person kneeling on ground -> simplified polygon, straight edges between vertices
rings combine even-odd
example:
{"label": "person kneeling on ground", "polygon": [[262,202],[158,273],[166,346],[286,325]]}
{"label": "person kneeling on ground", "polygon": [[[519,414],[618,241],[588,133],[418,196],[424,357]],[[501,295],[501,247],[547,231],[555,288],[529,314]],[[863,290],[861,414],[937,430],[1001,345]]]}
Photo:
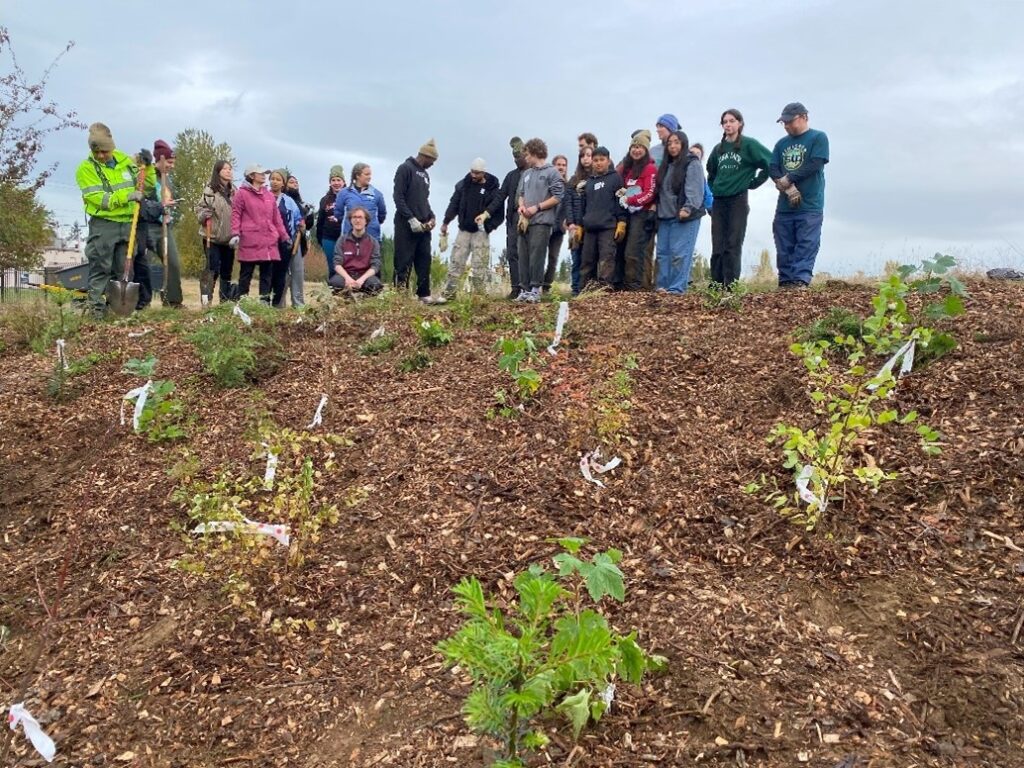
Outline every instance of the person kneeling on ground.
{"label": "person kneeling on ground", "polygon": [[379,278],[382,262],[379,242],[368,234],[369,213],[362,207],[356,207],[349,210],[348,215],[351,231],[338,242],[334,254],[334,273],[328,281],[333,288],[353,293],[376,294],[384,288]]}

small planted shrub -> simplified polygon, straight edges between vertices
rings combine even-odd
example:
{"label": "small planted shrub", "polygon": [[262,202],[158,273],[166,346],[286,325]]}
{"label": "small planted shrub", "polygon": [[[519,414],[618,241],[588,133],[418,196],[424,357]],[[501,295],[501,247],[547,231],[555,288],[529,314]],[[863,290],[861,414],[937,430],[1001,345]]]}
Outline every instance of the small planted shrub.
{"label": "small planted shrub", "polygon": [[[156,357],[151,356],[145,359],[130,359],[123,365],[123,371],[149,380],[150,384],[143,409],[140,415],[137,432],[145,435],[150,442],[172,441],[186,437],[190,420],[183,401],[173,396],[176,388],[174,382],[169,380],[153,379],[158,362]],[[142,395],[137,395],[132,401],[136,401]]]}
{"label": "small planted shrub", "polygon": [[500,387],[494,394],[499,407],[499,415],[513,418],[517,412],[517,406],[522,407],[534,398],[541,387],[543,381],[539,372],[532,366],[539,363],[535,339],[532,333],[524,332],[518,336],[499,338],[495,346],[498,356],[498,368],[510,376],[512,383],[512,392]]}
{"label": "small planted shrub", "polygon": [[283,357],[282,347],[268,330],[277,318],[272,314],[268,317],[266,313],[277,313],[271,308],[267,308],[259,302],[244,302],[245,311],[251,314],[253,324],[249,327],[225,310],[212,311],[189,335],[188,339],[195,347],[205,369],[220,388],[237,388],[246,386],[273,372],[279,365]]}
{"label": "small planted shrub", "polygon": [[421,344],[426,347],[432,348],[444,346],[450,344],[453,340],[453,335],[438,319],[419,319],[414,325]]}
{"label": "small planted shrub", "polygon": [[536,564],[514,578],[515,598],[501,602],[487,596],[478,578],[468,576],[453,588],[458,608],[467,618],[459,631],[436,646],[449,666],[457,666],[474,684],[462,709],[470,729],[496,739],[501,757],[492,764],[495,768],[522,768],[529,753],[547,746],[549,739],[536,723],[562,718],[570,725],[575,739],[588,722],[597,722],[612,704],[617,682],[639,684],[646,672],[663,667],[666,660],[642,651],[635,631],[625,635],[613,631],[599,606],[606,597],[620,602],[625,599],[624,578],[618,566],[623,554],[612,548],[585,560],[581,556],[582,539],[567,538],[557,541],[564,550],[553,558],[554,573]]}

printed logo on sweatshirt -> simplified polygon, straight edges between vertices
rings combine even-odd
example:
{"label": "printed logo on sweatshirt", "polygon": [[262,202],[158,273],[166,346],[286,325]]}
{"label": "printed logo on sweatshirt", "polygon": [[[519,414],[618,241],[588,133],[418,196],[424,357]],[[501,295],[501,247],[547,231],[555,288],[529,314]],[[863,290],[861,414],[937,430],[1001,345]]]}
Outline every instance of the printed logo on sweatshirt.
{"label": "printed logo on sweatshirt", "polygon": [[728,166],[733,167],[741,165],[742,159],[740,153],[733,151],[722,152],[719,158],[719,167]]}
{"label": "printed logo on sweatshirt", "polygon": [[783,167],[788,171],[793,171],[799,169],[803,164],[807,154],[807,148],[802,144],[794,144],[789,146],[782,151],[782,155]]}
{"label": "printed logo on sweatshirt", "polygon": [[424,171],[416,171],[416,175],[420,177],[423,181],[425,185],[429,188],[430,182],[429,175]]}
{"label": "printed logo on sweatshirt", "polygon": [[600,181],[595,183],[593,188],[595,192],[603,188],[606,184],[606,182],[602,181]]}

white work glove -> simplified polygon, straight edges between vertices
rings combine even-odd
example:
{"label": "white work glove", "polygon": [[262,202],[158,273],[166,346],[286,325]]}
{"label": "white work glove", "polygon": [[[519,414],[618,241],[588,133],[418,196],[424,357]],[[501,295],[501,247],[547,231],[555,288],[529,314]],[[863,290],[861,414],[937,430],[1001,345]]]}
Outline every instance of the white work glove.
{"label": "white work glove", "polygon": [[416,218],[410,218],[409,221],[410,228],[413,233],[421,233],[425,231],[424,225],[421,221]]}
{"label": "white work glove", "polygon": [[229,247],[233,249],[237,248],[239,244],[239,235],[235,235],[230,238],[228,243]]}
{"label": "white work glove", "polygon": [[490,213],[487,211],[485,211],[473,219],[475,223],[481,229],[485,228],[485,223],[490,217]]}
{"label": "white work glove", "polygon": [[439,239],[439,243],[438,247],[440,252],[445,252],[448,247],[448,236],[447,231],[441,234]]}
{"label": "white work glove", "polygon": [[583,181],[578,182],[576,186],[576,192],[579,194],[583,194],[586,186],[586,180],[581,180]]}

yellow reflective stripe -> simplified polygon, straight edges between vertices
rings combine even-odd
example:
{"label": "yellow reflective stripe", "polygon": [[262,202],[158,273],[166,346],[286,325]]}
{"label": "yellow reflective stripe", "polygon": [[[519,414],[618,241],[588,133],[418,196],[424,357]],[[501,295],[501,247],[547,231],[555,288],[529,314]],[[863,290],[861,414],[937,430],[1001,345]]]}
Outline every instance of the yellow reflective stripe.
{"label": "yellow reflective stripe", "polygon": [[135,188],[135,181],[126,181],[112,186],[112,190],[114,191],[127,188]]}
{"label": "yellow reflective stripe", "polygon": [[81,189],[81,192],[83,195],[103,191],[104,187],[101,185],[93,185]]}

